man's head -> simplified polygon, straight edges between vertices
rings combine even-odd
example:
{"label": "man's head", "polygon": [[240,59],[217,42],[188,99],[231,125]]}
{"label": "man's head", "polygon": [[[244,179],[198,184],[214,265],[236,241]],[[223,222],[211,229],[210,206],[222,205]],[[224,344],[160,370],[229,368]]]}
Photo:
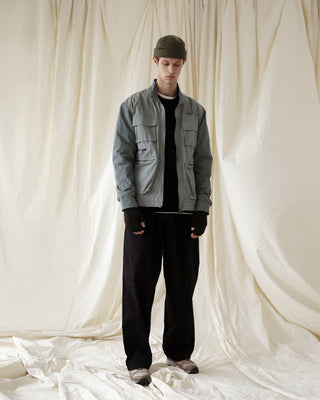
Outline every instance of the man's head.
{"label": "man's head", "polygon": [[174,35],[167,35],[159,39],[154,50],[153,59],[158,68],[158,81],[172,85],[176,85],[178,77],[180,74],[183,65],[186,60],[186,54],[187,54],[184,41],[180,38]]}

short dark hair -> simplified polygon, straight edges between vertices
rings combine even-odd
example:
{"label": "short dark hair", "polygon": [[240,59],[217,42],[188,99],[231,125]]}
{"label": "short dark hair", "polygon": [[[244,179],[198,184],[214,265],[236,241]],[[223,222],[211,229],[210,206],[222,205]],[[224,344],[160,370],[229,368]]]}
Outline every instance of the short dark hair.
{"label": "short dark hair", "polygon": [[[156,56],[157,57],[153,57],[156,59],[157,63],[159,63],[160,57]],[[184,59],[180,59],[183,61],[183,65],[186,60]],[[169,56],[169,58],[170,58],[170,57]]]}

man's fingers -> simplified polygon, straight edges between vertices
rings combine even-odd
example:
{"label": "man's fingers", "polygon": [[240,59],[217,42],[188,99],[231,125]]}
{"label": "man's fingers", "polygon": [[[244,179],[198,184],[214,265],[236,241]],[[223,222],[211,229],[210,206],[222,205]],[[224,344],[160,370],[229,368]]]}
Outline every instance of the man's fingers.
{"label": "man's fingers", "polygon": [[[191,238],[195,239],[199,237],[193,233],[191,233],[190,237],[191,235]],[[191,231],[194,231],[196,228],[195,227],[191,227]]]}
{"label": "man's fingers", "polygon": [[[140,235],[144,233],[144,230],[139,230],[141,231],[132,232],[136,235]],[[143,221],[141,223],[140,221],[140,225],[143,227],[141,228],[145,228],[145,222]]]}

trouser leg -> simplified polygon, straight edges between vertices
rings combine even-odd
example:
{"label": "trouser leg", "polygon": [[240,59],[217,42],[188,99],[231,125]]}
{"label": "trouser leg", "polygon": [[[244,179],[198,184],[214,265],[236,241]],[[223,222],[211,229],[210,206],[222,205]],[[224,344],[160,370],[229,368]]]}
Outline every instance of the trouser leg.
{"label": "trouser leg", "polygon": [[122,313],[122,320],[123,338],[125,350],[127,356],[126,363],[129,370],[140,368],[149,368],[152,362],[152,355],[149,343],[150,325],[152,304],[154,299],[155,289],[161,268],[162,247],[160,230],[156,220],[152,214],[145,217],[146,223],[146,227],[144,235],[135,235],[125,230],[123,268],[123,290]]}
{"label": "trouser leg", "polygon": [[194,332],[194,320],[192,298],[197,280],[199,267],[199,240],[190,238],[190,232],[192,216],[186,215],[167,215],[165,224],[163,221],[164,231],[164,251],[163,255],[164,259],[164,275],[166,286],[165,315],[165,323],[163,339],[163,348],[166,356],[177,361],[190,358],[194,348],[195,337]]}

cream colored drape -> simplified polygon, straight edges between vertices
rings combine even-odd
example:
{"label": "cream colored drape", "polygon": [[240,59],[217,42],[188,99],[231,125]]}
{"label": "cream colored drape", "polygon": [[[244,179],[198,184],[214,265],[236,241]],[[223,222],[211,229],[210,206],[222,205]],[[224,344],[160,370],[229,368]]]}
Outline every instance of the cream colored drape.
{"label": "cream colored drape", "polygon": [[[320,400],[320,273],[319,248],[320,226],[320,174],[319,159],[320,137],[320,47],[319,0],[1,0],[0,5],[0,277],[0,399],[25,400],[187,399],[202,400],[278,400],[285,399]],[[186,42],[189,57],[179,81],[182,91],[198,100],[206,108],[214,157],[212,210],[207,231],[201,239],[201,269],[194,300],[197,342],[194,357],[202,373],[192,377],[165,366],[161,347],[164,289],[163,279],[159,281],[154,308],[151,340],[154,352],[153,383],[148,389],[134,386],[127,377],[121,340],[121,272],[123,224],[121,211],[116,199],[111,154],[115,124],[120,104],[127,96],[150,85],[157,72],[151,63],[153,48],[160,35],[179,34]]]}

